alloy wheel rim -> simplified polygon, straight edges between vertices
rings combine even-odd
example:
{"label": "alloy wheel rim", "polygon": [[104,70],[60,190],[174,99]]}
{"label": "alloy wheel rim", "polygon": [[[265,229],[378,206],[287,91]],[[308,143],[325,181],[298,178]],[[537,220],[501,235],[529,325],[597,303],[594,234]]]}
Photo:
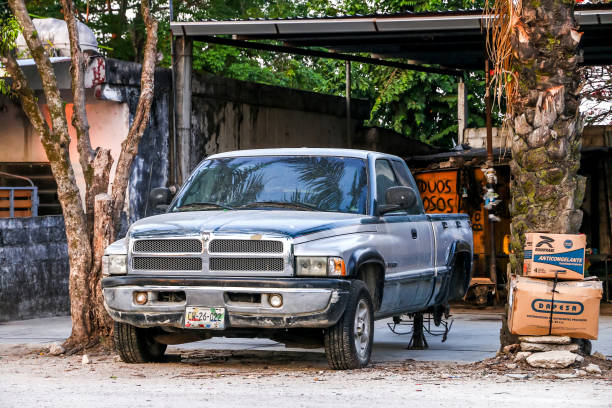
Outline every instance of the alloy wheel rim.
{"label": "alloy wheel rim", "polygon": [[354,325],[354,335],[356,352],[361,360],[365,359],[368,352],[369,342],[371,333],[370,332],[370,321],[371,319],[368,306],[364,299],[360,299],[356,309]]}

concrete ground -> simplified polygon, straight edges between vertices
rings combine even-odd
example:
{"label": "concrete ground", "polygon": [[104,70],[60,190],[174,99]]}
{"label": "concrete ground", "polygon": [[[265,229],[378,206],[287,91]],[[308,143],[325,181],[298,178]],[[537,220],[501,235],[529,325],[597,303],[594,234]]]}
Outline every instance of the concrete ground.
{"label": "concrete ground", "polygon": [[[375,362],[389,362],[410,359],[421,361],[444,361],[464,363],[479,361],[494,356],[499,347],[499,329],[501,325],[499,314],[495,313],[459,313],[452,316],[452,326],[446,341],[442,342],[441,336],[426,335],[430,348],[426,350],[406,350],[411,335],[396,335],[387,327],[391,320],[377,321],[375,327],[374,347],[372,359]],[[0,345],[27,345],[33,347],[42,346],[54,342],[61,342],[70,335],[70,317],[54,317],[54,318],[38,319],[0,323]],[[214,338],[209,340],[169,347],[167,352],[171,354],[180,350],[244,350],[309,352],[322,353],[322,349],[309,350],[289,349],[283,345],[267,339],[238,339]],[[612,316],[600,316],[599,340],[593,342],[593,351],[598,351],[608,356],[612,356]],[[396,332],[406,332],[410,328],[405,326],[398,326]],[[432,323],[432,329],[438,329]]]}
{"label": "concrete ground", "polygon": [[[374,406],[469,407],[473,408],[563,405],[567,406],[612,407],[611,364],[601,361],[603,374],[576,377],[574,369],[534,371],[509,360],[469,363],[493,356],[498,348],[499,314],[456,314],[447,342],[442,343],[440,337],[427,336],[430,348],[426,350],[405,350],[410,337],[394,334],[387,327],[387,321],[377,322],[372,365],[362,370],[336,371],[328,369],[322,350],[287,349],[272,341],[256,339],[215,339],[168,348],[168,362],[157,364],[126,364],[109,354],[89,354],[85,365],[82,355],[54,357],[31,351],[52,342],[64,340],[70,334],[70,319],[65,317],[0,323],[0,406],[5,407],[173,407],[226,407],[243,406],[269,408],[276,405],[295,407],[333,407],[370,408]],[[612,352],[612,317],[604,316],[600,322],[600,337],[593,348],[609,356]]]}

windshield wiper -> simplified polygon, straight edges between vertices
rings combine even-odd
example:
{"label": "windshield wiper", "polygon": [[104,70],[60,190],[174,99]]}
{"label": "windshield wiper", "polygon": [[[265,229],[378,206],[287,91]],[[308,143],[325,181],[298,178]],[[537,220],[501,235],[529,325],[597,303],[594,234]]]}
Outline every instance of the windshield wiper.
{"label": "windshield wiper", "polygon": [[226,205],[210,202],[195,202],[193,203],[189,203],[179,207],[175,207],[175,210],[179,211],[192,210],[204,210],[217,209],[234,210],[234,208]]}
{"label": "windshield wiper", "polygon": [[257,201],[246,204],[236,207],[239,209],[258,207],[265,207],[267,206],[272,207],[291,208],[309,211],[321,211],[316,207],[308,204],[302,203],[291,202],[269,201]]}

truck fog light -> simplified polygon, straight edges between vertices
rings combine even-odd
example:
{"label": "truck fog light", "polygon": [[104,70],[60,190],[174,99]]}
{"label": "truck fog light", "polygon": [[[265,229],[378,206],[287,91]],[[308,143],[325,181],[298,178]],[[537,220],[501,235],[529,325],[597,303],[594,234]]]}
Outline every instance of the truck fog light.
{"label": "truck fog light", "polygon": [[148,297],[147,292],[136,292],[134,298],[136,303],[140,305],[143,305],[147,303],[148,299]]}
{"label": "truck fog light", "polygon": [[281,307],[283,304],[283,299],[282,295],[278,294],[270,294],[272,295],[268,295],[268,301],[271,306],[277,308]]}

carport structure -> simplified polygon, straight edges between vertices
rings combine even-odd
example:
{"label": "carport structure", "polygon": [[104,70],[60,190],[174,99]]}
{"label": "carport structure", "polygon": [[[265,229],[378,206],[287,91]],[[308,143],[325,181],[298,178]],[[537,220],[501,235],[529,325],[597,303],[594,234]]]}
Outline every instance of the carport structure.
{"label": "carport structure", "polygon": [[[368,63],[426,72],[451,75],[462,78],[465,72],[485,69],[487,59],[486,46],[486,18],[481,10],[334,17],[186,22],[173,21],[172,1],[169,1],[173,39],[173,66],[175,97],[174,111],[175,115],[174,154],[177,164],[188,152],[189,146],[181,142],[189,140],[190,125],[192,57],[193,42],[205,42],[253,49],[342,60],[346,62],[347,108],[350,107],[350,62]],[[612,65],[612,4],[598,5],[577,6],[575,14],[583,34],[581,42],[584,60],[583,65]],[[466,123],[467,108],[465,87],[461,81],[458,88],[459,106],[458,122],[460,143]],[[183,167],[179,172],[178,182],[188,173]]]}

